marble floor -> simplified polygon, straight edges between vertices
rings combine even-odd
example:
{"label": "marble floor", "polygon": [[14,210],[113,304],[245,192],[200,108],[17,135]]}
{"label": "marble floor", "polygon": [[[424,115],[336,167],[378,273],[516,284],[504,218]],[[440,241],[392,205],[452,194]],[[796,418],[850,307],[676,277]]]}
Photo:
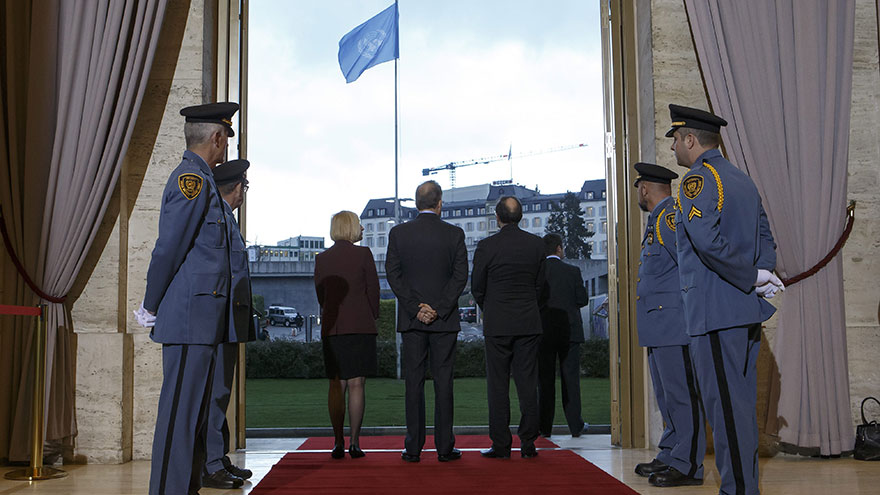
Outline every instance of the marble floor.
{"label": "marble floor", "polygon": [[[880,493],[880,463],[858,461],[848,458],[826,460],[778,454],[775,458],[761,460],[761,493],[765,495],[785,495],[842,494],[851,495]],[[70,475],[64,479],[35,482],[13,481],[0,477],[0,495],[44,494],[49,495],[146,495],[149,477],[149,461],[134,461],[121,465],[72,465],[62,466]],[[555,435],[551,439],[563,448],[572,450],[640,493],[646,495],[658,494],[713,495],[718,493],[719,480],[712,456],[707,458],[705,484],[700,487],[672,488],[656,488],[649,485],[646,479],[633,474],[635,463],[649,461],[653,456],[652,451],[641,449],[622,449],[611,446],[609,435],[588,435],[578,438]],[[243,495],[248,493],[280,457],[300,446],[305,439],[249,439],[247,450],[232,455],[235,464],[254,470],[254,477],[240,489],[225,491],[203,488],[200,495]],[[464,449],[464,455],[479,455],[475,449]],[[0,475],[12,469],[0,467]]]}

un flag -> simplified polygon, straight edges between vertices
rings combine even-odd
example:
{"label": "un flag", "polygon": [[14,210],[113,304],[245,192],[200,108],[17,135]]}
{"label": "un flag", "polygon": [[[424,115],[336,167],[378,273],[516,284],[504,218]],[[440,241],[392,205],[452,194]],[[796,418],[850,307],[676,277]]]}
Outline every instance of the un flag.
{"label": "un flag", "polygon": [[398,11],[396,3],[389,7],[343,36],[339,43],[338,61],[347,83],[353,82],[367,69],[381,63],[399,58],[398,39]]}

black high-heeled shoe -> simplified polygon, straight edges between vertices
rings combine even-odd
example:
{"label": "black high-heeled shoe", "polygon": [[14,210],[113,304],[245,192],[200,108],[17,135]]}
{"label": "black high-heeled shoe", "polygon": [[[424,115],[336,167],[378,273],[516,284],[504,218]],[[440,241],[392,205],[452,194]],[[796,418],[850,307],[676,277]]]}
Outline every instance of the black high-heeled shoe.
{"label": "black high-heeled shoe", "polygon": [[349,449],[349,453],[352,458],[360,458],[365,456],[365,453],[356,445],[351,445]]}
{"label": "black high-heeled shoe", "polygon": [[345,451],[344,444],[336,444],[334,448],[331,453],[331,457],[334,459],[340,459],[344,458],[345,454]]}

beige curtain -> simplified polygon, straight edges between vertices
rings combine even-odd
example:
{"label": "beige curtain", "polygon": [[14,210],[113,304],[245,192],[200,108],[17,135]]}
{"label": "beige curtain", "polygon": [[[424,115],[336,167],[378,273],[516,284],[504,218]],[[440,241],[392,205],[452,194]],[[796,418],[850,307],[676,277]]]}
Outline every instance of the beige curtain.
{"label": "beige curtain", "polygon": [[[769,2],[762,0],[684,0],[712,110],[731,122],[722,132],[726,151],[731,161],[754,179],[763,199],[778,246],[777,269],[784,279],[800,274],[822,259],[833,248],[845,226],[847,167],[851,103],[855,0],[806,0]],[[770,411],[766,422],[767,432],[778,432],[780,442],[830,455],[853,449],[854,437],[850,406],[841,255],[836,257],[816,275],[786,289],[779,316],[774,348],[780,379],[772,382]]]}
{"label": "beige curtain", "polygon": [[[58,298],[70,291],[96,236],[116,185],[146,86],[164,16],[167,0],[35,0],[2,3],[0,13],[5,29],[2,49],[6,62],[2,80],[4,133],[0,133],[0,178],[5,179],[0,190],[0,204],[17,252],[29,273],[45,293]],[[31,330],[24,322],[6,319],[0,320],[0,377],[4,383],[0,404],[0,458],[25,461],[29,456],[30,398],[32,378],[30,346]],[[49,303],[48,320],[46,439],[58,441],[75,435],[74,400],[75,352],[71,321],[65,304]],[[9,304],[37,304],[36,298],[26,289],[5,253],[0,258],[3,286],[0,301]]]}

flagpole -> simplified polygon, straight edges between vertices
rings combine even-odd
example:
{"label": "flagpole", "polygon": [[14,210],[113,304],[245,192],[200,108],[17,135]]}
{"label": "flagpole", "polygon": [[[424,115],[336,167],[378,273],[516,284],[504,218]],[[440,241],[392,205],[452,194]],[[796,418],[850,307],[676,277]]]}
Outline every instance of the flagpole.
{"label": "flagpole", "polygon": [[[398,125],[398,58],[394,58],[394,141],[395,145],[394,154],[394,207],[395,225],[401,224],[399,195],[398,186],[398,175],[399,145],[398,140],[399,136]],[[401,379],[401,347],[402,341],[400,332],[395,332],[396,339],[396,351],[397,379]],[[399,312],[395,307],[395,329],[398,325],[397,320]],[[399,300],[395,298],[395,305],[399,306]],[[398,47],[399,45],[399,25],[398,27]],[[395,0],[395,8],[399,1]]]}

